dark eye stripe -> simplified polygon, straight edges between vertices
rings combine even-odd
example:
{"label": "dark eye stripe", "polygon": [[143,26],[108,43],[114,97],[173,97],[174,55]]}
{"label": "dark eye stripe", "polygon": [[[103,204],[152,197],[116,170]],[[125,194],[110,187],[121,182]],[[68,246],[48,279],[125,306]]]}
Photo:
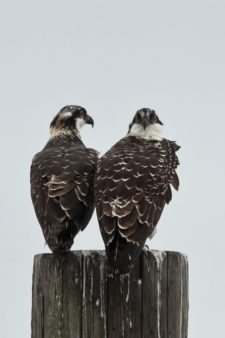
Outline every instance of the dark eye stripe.
{"label": "dark eye stripe", "polygon": [[158,120],[157,116],[155,115],[153,115],[151,119],[153,123],[154,122],[157,122]]}

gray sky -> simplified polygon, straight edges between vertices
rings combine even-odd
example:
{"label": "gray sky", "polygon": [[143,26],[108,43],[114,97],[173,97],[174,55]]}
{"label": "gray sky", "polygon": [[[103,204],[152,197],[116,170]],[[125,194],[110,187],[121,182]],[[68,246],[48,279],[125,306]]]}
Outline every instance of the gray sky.
{"label": "gray sky", "polygon": [[[179,171],[181,186],[179,193],[174,193],[173,201],[166,209],[159,223],[157,234],[150,244],[150,248],[182,251],[188,254],[190,267],[190,313],[189,338],[225,337],[224,316],[225,312],[224,225],[225,212],[224,201],[225,160],[224,155],[225,138],[224,134],[225,116],[224,87],[225,77],[224,14],[225,6],[223,1],[191,0],[187,1],[134,1],[130,0],[98,1],[21,0],[17,1],[8,0],[0,3],[0,32],[1,60],[0,65],[1,123],[0,127],[1,143],[1,182],[0,275],[0,338],[25,338],[30,336],[31,286],[33,256],[38,253],[47,252],[41,231],[34,214],[29,191],[29,172],[32,156],[43,147],[47,140],[49,123],[57,111],[66,104],[82,104],[95,120],[95,129],[85,127],[81,134],[86,144],[104,152],[127,132],[127,127],[137,109],[146,106],[154,108],[166,126],[165,136],[178,142],[183,148],[178,152],[181,164]],[[73,249],[103,249],[95,215],[86,231],[78,236]]]}

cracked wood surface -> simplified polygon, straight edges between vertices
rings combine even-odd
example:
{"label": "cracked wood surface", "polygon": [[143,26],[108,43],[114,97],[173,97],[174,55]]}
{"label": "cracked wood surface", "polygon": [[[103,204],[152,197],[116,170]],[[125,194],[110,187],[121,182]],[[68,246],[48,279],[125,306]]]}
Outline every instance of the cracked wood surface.
{"label": "cracked wood surface", "polygon": [[145,250],[130,275],[123,275],[110,278],[105,275],[105,251],[75,251],[60,255],[46,254],[36,255],[34,259],[33,277],[32,322],[32,338],[161,338],[187,338],[188,324],[188,264],[186,256],[177,252],[158,251],[154,250],[149,251]]}

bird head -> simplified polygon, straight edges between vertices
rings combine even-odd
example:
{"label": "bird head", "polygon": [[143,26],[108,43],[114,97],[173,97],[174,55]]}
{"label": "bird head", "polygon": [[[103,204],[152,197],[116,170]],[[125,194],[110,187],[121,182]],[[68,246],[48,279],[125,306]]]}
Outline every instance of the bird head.
{"label": "bird head", "polygon": [[149,139],[161,140],[161,133],[163,128],[163,124],[159,119],[155,111],[148,108],[142,108],[137,111],[132,121],[129,126],[128,135],[136,136]]}
{"label": "bird head", "polygon": [[94,122],[92,118],[88,115],[86,110],[83,107],[74,105],[69,105],[64,107],[63,107],[56,116],[55,116],[50,125],[50,128],[51,136],[59,135],[57,134],[61,133],[68,134],[72,132],[78,133],[79,134],[81,127],[85,125],[86,124],[90,124],[94,127]]}

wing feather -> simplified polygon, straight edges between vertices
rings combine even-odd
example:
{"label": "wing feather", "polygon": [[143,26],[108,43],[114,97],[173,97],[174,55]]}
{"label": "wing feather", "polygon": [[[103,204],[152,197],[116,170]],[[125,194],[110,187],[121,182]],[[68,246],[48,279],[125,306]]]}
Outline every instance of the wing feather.
{"label": "wing feather", "polygon": [[[121,140],[106,153],[98,162],[95,186],[96,209],[102,235],[105,242],[106,246],[110,246],[112,250],[118,250],[116,243],[121,240],[122,246],[126,252],[124,239],[128,242],[139,246],[143,246],[146,240],[153,232],[161,216],[165,203],[169,203],[172,197],[170,184],[177,190],[179,186],[179,180],[176,171],[179,162],[175,153],[179,148],[176,143],[168,140],[156,141],[141,139],[133,136],[129,136]],[[136,248],[133,252],[140,252]],[[130,250],[129,255],[133,256]]]}
{"label": "wing feather", "polygon": [[[63,233],[64,239],[66,229],[71,228],[71,236],[76,234],[76,232],[85,228],[89,221],[94,209],[94,197],[93,184],[97,161],[97,151],[80,146],[68,145],[65,144],[52,147],[47,147],[35,156],[32,162],[31,171],[31,195],[37,217],[42,229],[47,242],[52,250],[58,246],[57,239],[59,234]],[[70,240],[70,247],[74,241]]]}

